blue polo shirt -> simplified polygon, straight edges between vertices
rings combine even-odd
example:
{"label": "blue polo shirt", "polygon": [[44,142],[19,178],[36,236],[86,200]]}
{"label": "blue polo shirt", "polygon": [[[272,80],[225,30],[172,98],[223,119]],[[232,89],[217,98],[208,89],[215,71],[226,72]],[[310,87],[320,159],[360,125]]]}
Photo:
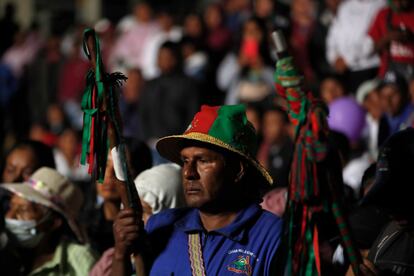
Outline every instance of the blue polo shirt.
{"label": "blue polo shirt", "polygon": [[151,217],[146,226],[148,234],[157,256],[150,271],[150,275],[191,275],[191,270],[188,249],[188,233],[200,233],[205,270],[207,275],[269,275],[272,262],[280,242],[282,227],[282,220],[269,212],[262,210],[259,205],[254,204],[241,211],[231,224],[223,228],[209,232],[203,229],[198,209],[175,209],[167,210]]}

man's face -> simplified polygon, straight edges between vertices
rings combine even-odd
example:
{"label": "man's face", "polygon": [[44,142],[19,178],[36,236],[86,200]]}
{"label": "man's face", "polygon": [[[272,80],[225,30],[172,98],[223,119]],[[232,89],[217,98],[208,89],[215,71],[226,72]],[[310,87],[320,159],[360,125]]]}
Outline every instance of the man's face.
{"label": "man's face", "polygon": [[197,208],[201,209],[205,208],[214,207],[214,203],[220,202],[225,191],[224,189],[226,184],[226,164],[225,157],[221,154],[215,151],[209,149],[198,147],[186,147],[181,152],[181,157],[183,165],[182,169],[183,185],[186,201],[189,207]]}

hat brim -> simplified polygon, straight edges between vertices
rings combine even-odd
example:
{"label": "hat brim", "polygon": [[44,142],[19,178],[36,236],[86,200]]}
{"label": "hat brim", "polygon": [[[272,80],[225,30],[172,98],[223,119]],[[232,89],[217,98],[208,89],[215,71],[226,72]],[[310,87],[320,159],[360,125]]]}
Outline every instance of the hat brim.
{"label": "hat brim", "polygon": [[12,184],[6,183],[0,185],[0,188],[7,190],[12,193],[31,202],[45,206],[54,210],[62,215],[66,218],[69,225],[72,230],[80,242],[84,242],[85,240],[81,230],[74,217],[69,214],[64,210],[56,204],[54,203],[44,195],[31,187],[31,186],[24,183],[14,183]]}
{"label": "hat brim", "polygon": [[253,158],[247,155],[224,142],[209,135],[202,133],[196,132],[192,132],[187,134],[181,135],[177,135],[169,136],[159,139],[156,144],[156,148],[162,157],[166,158],[168,160],[181,165],[181,161],[180,154],[181,150],[189,143],[187,142],[195,141],[210,145],[213,145],[237,154],[246,160],[251,164],[254,169],[252,172],[257,174],[257,176],[261,178],[262,182],[272,186],[273,180],[272,178],[263,166],[262,166]]}

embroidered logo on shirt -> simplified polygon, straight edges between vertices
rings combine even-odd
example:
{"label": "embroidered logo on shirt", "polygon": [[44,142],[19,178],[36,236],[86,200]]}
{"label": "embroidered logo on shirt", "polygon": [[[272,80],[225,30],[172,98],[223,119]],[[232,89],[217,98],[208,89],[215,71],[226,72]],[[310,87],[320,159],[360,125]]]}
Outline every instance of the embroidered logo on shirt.
{"label": "embroidered logo on shirt", "polygon": [[250,264],[250,256],[239,256],[226,268],[230,271],[239,274],[250,276],[252,271],[252,268]]}

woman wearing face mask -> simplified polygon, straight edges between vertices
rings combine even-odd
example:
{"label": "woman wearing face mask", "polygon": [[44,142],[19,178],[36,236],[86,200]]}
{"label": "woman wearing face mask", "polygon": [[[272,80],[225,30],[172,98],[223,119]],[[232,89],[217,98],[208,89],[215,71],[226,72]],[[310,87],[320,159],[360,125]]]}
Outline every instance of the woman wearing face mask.
{"label": "woman wearing face mask", "polygon": [[81,191],[65,177],[61,175],[54,169],[42,167],[24,182],[15,184],[4,184],[0,187],[11,192],[12,196],[9,209],[5,217],[5,228],[10,233],[8,247],[12,252],[16,252],[20,258],[20,275],[87,275],[96,260],[94,253],[87,247],[72,240],[77,239],[80,243],[86,239],[77,223],[76,218],[81,207],[83,199]]}

